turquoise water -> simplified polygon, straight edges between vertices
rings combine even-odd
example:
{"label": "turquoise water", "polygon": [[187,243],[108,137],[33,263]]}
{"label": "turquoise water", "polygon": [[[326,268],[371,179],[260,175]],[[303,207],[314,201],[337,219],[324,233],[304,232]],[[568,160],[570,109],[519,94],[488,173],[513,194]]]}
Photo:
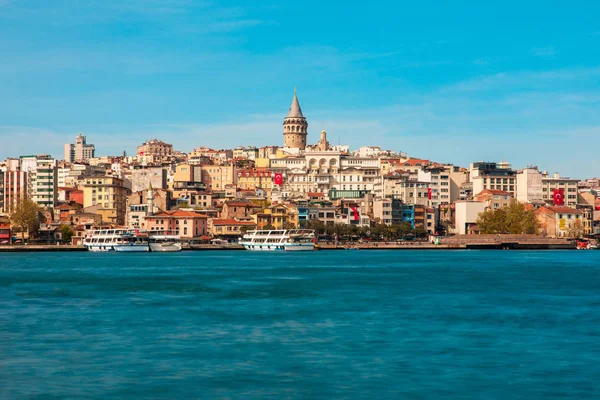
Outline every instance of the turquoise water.
{"label": "turquoise water", "polygon": [[323,251],[306,254],[231,252],[185,252],[174,254],[104,254],[90,253],[0,254],[0,399],[13,399],[489,399],[600,399],[600,251],[404,251]]}

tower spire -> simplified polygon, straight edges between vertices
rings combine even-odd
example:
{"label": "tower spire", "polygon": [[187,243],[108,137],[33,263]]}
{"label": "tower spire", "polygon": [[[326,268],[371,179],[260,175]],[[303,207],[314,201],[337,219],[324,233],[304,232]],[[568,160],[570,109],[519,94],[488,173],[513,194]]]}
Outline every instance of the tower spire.
{"label": "tower spire", "polygon": [[303,114],[302,113],[300,105],[297,97],[296,88],[294,88],[294,94],[291,106],[289,112],[287,116],[289,118],[304,118]]}

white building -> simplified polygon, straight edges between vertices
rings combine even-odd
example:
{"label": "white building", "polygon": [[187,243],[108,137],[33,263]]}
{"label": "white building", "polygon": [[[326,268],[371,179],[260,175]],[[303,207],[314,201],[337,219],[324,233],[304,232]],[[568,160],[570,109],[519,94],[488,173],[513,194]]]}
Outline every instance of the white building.
{"label": "white building", "polygon": [[457,201],[455,204],[455,224],[456,234],[466,234],[470,233],[470,229],[474,226],[480,213],[484,212],[486,208],[486,202],[468,201]]}
{"label": "white building", "polygon": [[450,164],[446,165],[437,165],[422,166],[417,172],[417,180],[424,182],[428,182],[431,189],[431,197],[430,206],[437,207],[443,204],[449,204],[459,199],[462,184],[467,181],[467,175],[460,171],[459,167]]}
{"label": "white building", "polygon": [[509,163],[503,162],[499,163],[491,162],[477,162],[470,165],[470,180],[473,184],[473,193],[476,194],[486,189],[493,190],[500,190],[509,192],[516,198],[516,171],[512,170]]}
{"label": "white building", "polygon": [[522,203],[540,203],[543,201],[542,186],[542,174],[537,167],[531,166],[517,171],[517,189],[516,200]]}
{"label": "white building", "polygon": [[74,144],[64,144],[64,160],[71,163],[76,162],[84,162],[94,157],[95,153],[95,146],[92,144],[86,144],[86,137],[80,132],[77,136]]}
{"label": "white building", "polygon": [[553,204],[553,199],[554,189],[562,189],[564,197],[564,205],[571,207],[575,207],[577,203],[578,184],[579,180],[566,177],[562,177],[557,173],[550,177],[545,171],[542,175],[542,196],[544,201],[549,204]]}
{"label": "white building", "polygon": [[373,158],[364,158],[347,156],[338,151],[329,150],[325,151],[307,151],[301,156],[289,157],[271,160],[271,170],[275,173],[283,173],[284,182],[279,191],[287,192],[291,195],[312,192],[318,192],[327,195],[332,188],[339,191],[356,190],[373,192],[375,184],[378,182],[379,170],[378,160]]}
{"label": "white building", "polygon": [[53,207],[57,203],[58,193],[58,161],[47,155],[37,155],[33,156],[23,156],[20,158],[21,170],[28,172],[28,192],[32,200],[42,207]]}

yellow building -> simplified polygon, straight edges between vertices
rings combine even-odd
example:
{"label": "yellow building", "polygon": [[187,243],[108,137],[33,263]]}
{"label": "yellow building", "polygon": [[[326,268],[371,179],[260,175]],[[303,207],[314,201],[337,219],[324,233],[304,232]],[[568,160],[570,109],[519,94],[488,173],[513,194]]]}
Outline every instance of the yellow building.
{"label": "yellow building", "polygon": [[206,186],[207,189],[212,190],[224,190],[227,185],[233,185],[237,184],[237,168],[233,165],[202,165],[202,181]]}
{"label": "yellow building", "polygon": [[173,180],[176,182],[194,182],[194,166],[186,164],[177,165]]}
{"label": "yellow building", "polygon": [[262,188],[264,189],[271,188],[272,184],[272,180],[271,171],[266,168],[255,168],[251,169],[238,169],[237,173],[238,177],[237,187],[241,189],[249,189],[253,190],[257,188]]}
{"label": "yellow building", "polygon": [[255,159],[255,167],[258,168],[269,168],[271,164],[271,159],[269,158],[259,158]]}
{"label": "yellow building", "polygon": [[128,188],[124,186],[124,180],[110,176],[87,177],[83,186],[84,208],[94,206],[98,206],[97,214],[101,214],[103,222],[108,222],[115,225],[125,225],[127,197],[131,192]]}
{"label": "yellow building", "polygon": [[269,221],[274,229],[281,229],[298,228],[298,210],[295,205],[287,204],[275,204],[265,209],[263,213],[259,213],[255,218],[256,224],[261,224],[260,220]]}

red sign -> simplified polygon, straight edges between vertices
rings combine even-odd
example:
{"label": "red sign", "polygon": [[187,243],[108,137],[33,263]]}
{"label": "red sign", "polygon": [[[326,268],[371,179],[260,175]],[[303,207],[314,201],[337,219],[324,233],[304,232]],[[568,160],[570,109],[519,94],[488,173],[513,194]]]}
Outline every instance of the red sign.
{"label": "red sign", "polygon": [[427,190],[427,195],[429,200],[433,199],[432,198],[432,190],[433,189],[429,188]]}
{"label": "red sign", "polygon": [[564,204],[564,190],[562,189],[554,189],[553,192],[553,202],[554,206],[563,206]]}
{"label": "red sign", "polygon": [[354,221],[358,221],[359,219],[359,212],[356,207],[350,207],[351,209],[354,213]]}
{"label": "red sign", "polygon": [[274,176],[274,184],[277,185],[282,185],[283,183],[283,175],[280,173],[276,173]]}

